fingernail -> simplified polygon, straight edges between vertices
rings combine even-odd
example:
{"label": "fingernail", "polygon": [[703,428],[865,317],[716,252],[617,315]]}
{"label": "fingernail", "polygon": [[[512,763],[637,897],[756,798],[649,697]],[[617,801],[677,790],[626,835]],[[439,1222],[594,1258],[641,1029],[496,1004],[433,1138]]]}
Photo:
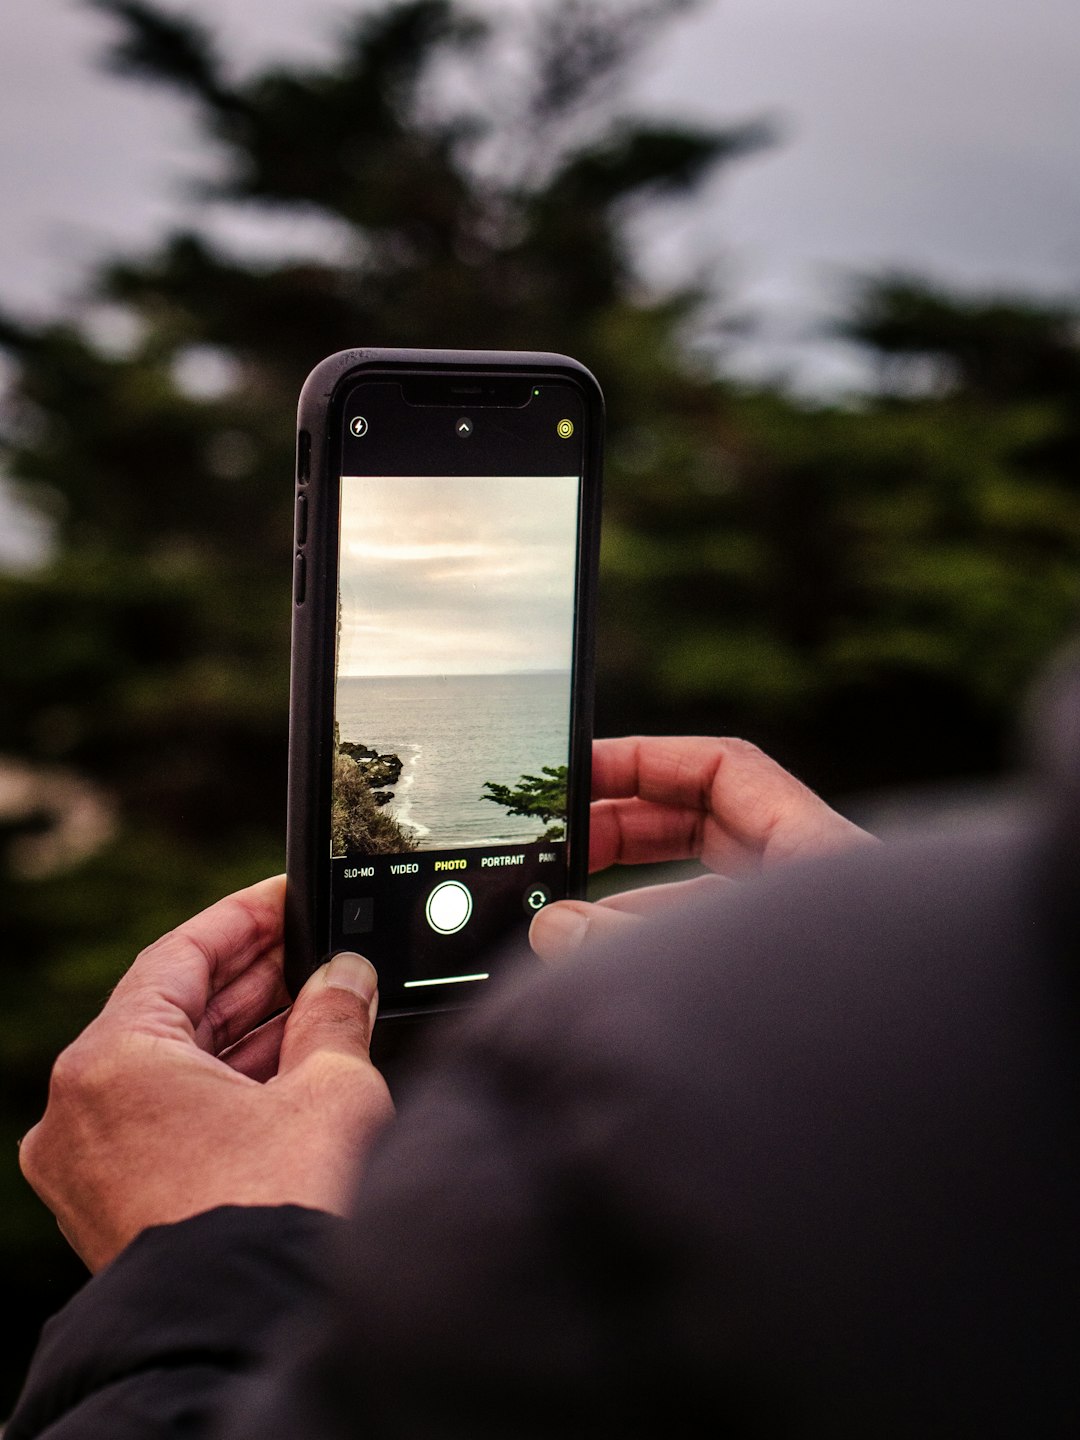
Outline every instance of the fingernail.
{"label": "fingernail", "polygon": [[539,949],[546,953],[568,953],[578,950],[584,941],[589,928],[587,915],[571,905],[557,904],[541,910],[533,921],[534,938],[540,942]]}
{"label": "fingernail", "polygon": [[326,966],[324,974],[324,982],[327,986],[352,991],[369,1004],[377,989],[378,977],[375,968],[367,959],[354,952],[340,952],[333,956]]}

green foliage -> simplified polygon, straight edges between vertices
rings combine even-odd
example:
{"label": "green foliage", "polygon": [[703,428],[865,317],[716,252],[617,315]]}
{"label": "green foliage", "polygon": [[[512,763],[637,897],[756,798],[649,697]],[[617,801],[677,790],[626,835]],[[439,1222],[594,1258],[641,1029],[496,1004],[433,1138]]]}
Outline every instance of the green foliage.
{"label": "green foliage", "polygon": [[[1006,404],[942,340],[942,297],[934,297],[935,323],[917,350],[917,330],[907,328],[905,344],[931,368],[932,384],[920,386],[890,370],[890,386],[858,404],[808,405],[774,389],[690,388],[665,396],[664,414],[650,413],[642,392],[641,425],[613,439],[602,560],[601,731],[677,729],[747,734],[831,793],[995,772],[1009,758],[1018,706],[1033,676],[1076,624],[1080,594],[1080,435],[1070,391],[1047,378],[1064,370],[1070,332],[1072,364],[1080,364],[1080,344],[1058,311],[1003,297],[957,304],[960,320],[974,312],[981,332],[995,316],[1006,338],[1024,333],[1029,353],[1052,358],[1023,364],[1024,382]],[[888,286],[868,285],[855,311],[888,314]]]}
{"label": "green foliage", "polygon": [[413,851],[417,848],[415,841],[374,798],[371,784],[359,763],[339,750],[335,755],[331,821],[331,848],[334,856],[357,857]]}
{"label": "green foliage", "polygon": [[904,374],[922,365],[925,386],[927,365],[938,389],[989,403],[1013,403],[1025,399],[1063,399],[1076,393],[1080,380],[1080,347],[1077,343],[1077,317],[1073,307],[997,296],[962,299],[941,292],[914,276],[886,276],[862,290],[840,332],[875,349],[881,359],[885,383],[903,382]]}
{"label": "green foliage", "polygon": [[[506,809],[510,815],[538,818],[550,826],[539,838],[545,840],[558,840],[564,837],[567,812],[567,786],[568,766],[541,767],[541,776],[522,775],[515,788],[495,782],[485,782],[484,790],[488,792],[480,797],[498,804]],[[553,826],[552,821],[565,822]]]}

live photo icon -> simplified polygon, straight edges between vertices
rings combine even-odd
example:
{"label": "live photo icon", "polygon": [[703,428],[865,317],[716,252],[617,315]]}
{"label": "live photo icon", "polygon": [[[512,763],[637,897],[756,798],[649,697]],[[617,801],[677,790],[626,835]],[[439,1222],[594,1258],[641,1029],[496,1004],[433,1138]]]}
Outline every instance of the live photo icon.
{"label": "live photo icon", "polygon": [[346,934],[368,933],[372,930],[374,903],[371,897],[354,899],[346,899],[343,904],[342,931]]}

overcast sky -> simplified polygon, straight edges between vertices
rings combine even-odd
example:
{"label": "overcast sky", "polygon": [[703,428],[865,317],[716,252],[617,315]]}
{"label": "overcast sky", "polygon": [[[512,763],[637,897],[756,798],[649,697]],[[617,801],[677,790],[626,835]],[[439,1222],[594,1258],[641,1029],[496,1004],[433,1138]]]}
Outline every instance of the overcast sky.
{"label": "overcast sky", "polygon": [[508,478],[344,477],[339,575],[343,602],[338,672],[342,675],[488,674],[538,670],[570,670],[572,652],[578,477]]}
{"label": "overcast sky", "polygon": [[[1072,295],[1080,291],[1080,172],[1075,155],[1080,126],[1080,4],[1073,0],[715,0],[672,27],[644,66],[638,92],[647,104],[712,122],[766,115],[782,123],[783,143],[731,171],[692,216],[675,208],[650,230],[650,251],[661,274],[681,264],[723,267],[736,298],[760,314],[765,331],[744,363],[785,367],[810,385],[852,378],[848,356],[808,340],[840,295],[845,276],[890,264],[916,268],[948,283]],[[114,247],[145,243],[177,218],[197,218],[182,184],[205,167],[181,101],[98,73],[92,65],[113,27],[73,0],[5,0],[0,55],[0,162],[4,199],[0,232],[0,305],[50,307],[76,289],[81,267]],[[214,19],[232,55],[246,65],[272,58],[315,59],[326,53],[336,18],[356,8],[339,0],[171,0],[175,8]]]}

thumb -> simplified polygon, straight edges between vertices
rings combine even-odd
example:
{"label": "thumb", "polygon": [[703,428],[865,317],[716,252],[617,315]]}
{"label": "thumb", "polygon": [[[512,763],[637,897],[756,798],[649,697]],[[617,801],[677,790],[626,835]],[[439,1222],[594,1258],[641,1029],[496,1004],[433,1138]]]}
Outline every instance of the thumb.
{"label": "thumb", "polygon": [[298,994],[289,1013],[282,1038],[278,1074],[284,1074],[318,1052],[330,1052],[366,1060],[369,1056],[370,1041],[378,1006],[378,974],[369,961],[354,952],[340,952],[310,976]]}
{"label": "thumb", "polygon": [[556,963],[569,959],[582,949],[586,942],[613,940],[619,936],[632,934],[641,921],[640,916],[602,907],[598,904],[574,900],[558,902],[544,907],[533,918],[529,932],[529,942],[535,954],[545,962]]}
{"label": "thumb", "polygon": [[613,941],[631,936],[643,918],[680,907],[697,898],[727,891],[734,882],[726,877],[707,874],[685,880],[635,888],[628,892],[611,895],[594,903],[574,900],[560,901],[544,907],[533,918],[529,933],[530,945],[541,960],[555,962],[570,958],[587,943]]}

